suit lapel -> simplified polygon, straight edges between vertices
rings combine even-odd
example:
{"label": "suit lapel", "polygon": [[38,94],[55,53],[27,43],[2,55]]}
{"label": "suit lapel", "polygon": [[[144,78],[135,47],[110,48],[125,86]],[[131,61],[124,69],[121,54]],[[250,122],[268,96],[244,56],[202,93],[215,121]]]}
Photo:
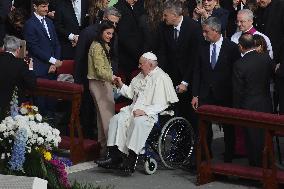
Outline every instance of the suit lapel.
{"label": "suit lapel", "polygon": [[[35,25],[40,25],[41,32],[42,31],[45,35],[49,40],[49,37],[45,28],[44,27],[44,26],[38,18],[33,14],[34,21]],[[49,28],[48,24],[47,24],[47,20],[46,23],[48,27]]]}
{"label": "suit lapel", "polygon": [[208,69],[212,70],[210,59],[210,43],[209,42],[205,44],[207,45],[205,47],[204,51],[205,49],[204,53],[205,57],[204,55],[204,62],[209,64],[205,64],[210,68]]}
{"label": "suit lapel", "polygon": [[86,17],[87,9],[87,1],[85,0],[81,0],[81,25],[85,24],[84,23],[85,17]]}
{"label": "suit lapel", "polygon": [[51,22],[50,24],[49,20],[46,19],[46,24],[47,24],[50,37],[50,40],[52,40],[54,36],[53,37],[53,33],[51,29],[52,27],[51,26]]}
{"label": "suit lapel", "polygon": [[173,30],[174,30],[173,26],[168,26],[168,33],[167,31],[168,35],[167,37],[166,35],[166,39],[168,39],[171,45],[172,44],[174,46],[176,46],[176,41],[174,39],[174,34]]}
{"label": "suit lapel", "polygon": [[185,32],[187,32],[186,24],[185,23],[185,19],[187,18],[183,17],[183,19],[180,29],[179,36],[177,42],[178,43],[179,43],[183,40],[185,35],[189,35]]}
{"label": "suit lapel", "polygon": [[218,66],[218,65],[222,63],[222,59],[225,55],[225,51],[224,53],[226,46],[225,48],[224,42],[225,44],[224,40],[225,39],[223,39],[219,54],[215,67],[215,70]]}
{"label": "suit lapel", "polygon": [[[69,10],[71,10],[71,12],[70,12],[72,16],[74,22],[77,23],[78,27],[79,25],[75,12],[75,11],[73,7],[72,0],[67,0],[66,2],[68,8],[69,6]],[[81,8],[82,10],[82,7]]]}

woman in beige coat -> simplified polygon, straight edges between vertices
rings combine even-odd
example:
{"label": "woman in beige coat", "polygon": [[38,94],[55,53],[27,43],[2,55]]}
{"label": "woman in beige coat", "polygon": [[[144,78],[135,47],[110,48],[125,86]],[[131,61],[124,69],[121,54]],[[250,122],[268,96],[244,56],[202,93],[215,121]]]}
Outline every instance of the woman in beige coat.
{"label": "woman in beige coat", "polygon": [[98,137],[98,141],[101,146],[101,156],[104,156],[106,151],[106,145],[108,129],[109,122],[111,118],[114,114],[114,108],[115,104],[114,100],[113,93],[112,79],[113,75],[110,58],[111,54],[110,42],[114,34],[115,27],[111,23],[107,22],[102,22],[99,27],[98,35],[91,45],[89,50],[88,57],[88,73],[87,77],[89,80],[89,89],[95,104],[97,111],[97,121]]}

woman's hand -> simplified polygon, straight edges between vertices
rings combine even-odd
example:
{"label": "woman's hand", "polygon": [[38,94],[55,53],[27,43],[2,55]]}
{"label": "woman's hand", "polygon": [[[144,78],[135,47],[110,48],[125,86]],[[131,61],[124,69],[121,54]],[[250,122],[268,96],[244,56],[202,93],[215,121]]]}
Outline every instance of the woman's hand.
{"label": "woman's hand", "polygon": [[114,75],[113,74],[112,80],[112,84],[117,85],[115,86],[121,88],[123,86],[123,82],[122,82],[121,78]]}
{"label": "woman's hand", "polygon": [[206,10],[202,7],[197,7],[194,9],[193,16],[196,12],[197,15],[200,15],[198,16],[204,18],[208,18],[208,16],[209,16]]}

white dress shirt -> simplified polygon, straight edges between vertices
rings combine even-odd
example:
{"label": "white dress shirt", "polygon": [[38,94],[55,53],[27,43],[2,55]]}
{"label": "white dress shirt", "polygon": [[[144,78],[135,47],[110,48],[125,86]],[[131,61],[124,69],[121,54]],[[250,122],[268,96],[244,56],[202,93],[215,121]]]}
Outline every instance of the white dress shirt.
{"label": "white dress shirt", "polygon": [[177,37],[179,37],[179,35],[181,27],[183,21],[183,17],[182,15],[181,20],[177,26],[173,26],[175,27],[173,28],[177,30]]}
{"label": "white dress shirt", "polygon": [[[215,41],[216,47],[216,61],[217,63],[218,59],[220,51],[222,45],[223,39],[222,34],[220,38],[216,43]],[[212,54],[213,46],[214,43],[211,43],[210,46],[210,61],[211,63],[211,58]]]}

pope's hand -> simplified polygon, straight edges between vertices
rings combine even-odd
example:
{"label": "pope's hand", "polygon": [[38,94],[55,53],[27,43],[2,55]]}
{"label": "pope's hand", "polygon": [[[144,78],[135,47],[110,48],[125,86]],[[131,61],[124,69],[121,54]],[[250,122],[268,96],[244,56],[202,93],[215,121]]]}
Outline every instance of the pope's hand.
{"label": "pope's hand", "polygon": [[181,83],[182,84],[178,85],[176,91],[177,89],[177,93],[183,93],[187,91],[187,86],[186,85]]}
{"label": "pope's hand", "polygon": [[192,107],[195,111],[198,107],[198,97],[193,97],[191,102],[192,106]]}
{"label": "pope's hand", "polygon": [[146,115],[146,114],[143,110],[137,109],[133,111],[134,118],[135,117],[137,117]]}

